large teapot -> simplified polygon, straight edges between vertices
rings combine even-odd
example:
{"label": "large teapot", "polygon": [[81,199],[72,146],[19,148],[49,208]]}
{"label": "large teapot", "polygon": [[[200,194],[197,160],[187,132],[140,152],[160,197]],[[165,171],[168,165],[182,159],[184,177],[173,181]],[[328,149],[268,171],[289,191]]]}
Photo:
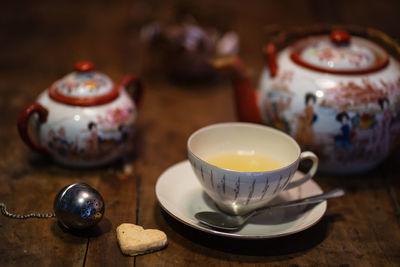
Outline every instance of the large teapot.
{"label": "large teapot", "polygon": [[321,161],[320,169],[324,172],[339,174],[348,174],[366,171],[374,167],[385,159],[400,138],[400,64],[383,47],[368,39],[351,35],[344,31],[334,31],[329,34],[313,36],[300,39],[276,55],[276,47],[272,44],[266,45],[266,50],[268,65],[262,72],[258,90],[254,91],[242,63],[238,58],[223,58],[215,61],[215,66],[228,72],[232,78],[238,116],[240,120],[266,124],[282,130],[292,135],[304,149],[311,150],[318,154]]}
{"label": "large teapot", "polygon": [[18,122],[18,130],[24,142],[33,150],[49,156],[58,162],[68,166],[89,167],[108,163],[120,157],[126,150],[137,116],[137,105],[142,93],[142,84],[140,79],[133,75],[126,76],[120,84],[115,83],[106,75],[94,70],[94,65],[90,62],[80,62],[75,65],[75,71],[58,80],[40,94],[36,102],[25,107],[21,113]]}

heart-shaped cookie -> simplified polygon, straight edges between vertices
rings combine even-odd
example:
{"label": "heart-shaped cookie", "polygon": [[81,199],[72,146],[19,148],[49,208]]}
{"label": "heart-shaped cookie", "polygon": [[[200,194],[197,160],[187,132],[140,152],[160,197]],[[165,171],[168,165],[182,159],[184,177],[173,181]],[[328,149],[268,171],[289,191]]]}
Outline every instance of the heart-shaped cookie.
{"label": "heart-shaped cookie", "polygon": [[127,255],[134,256],[141,254],[148,253],[164,248],[167,244],[167,238],[166,234],[162,231],[155,229],[145,229],[141,226],[133,224],[127,223],[123,223],[117,227],[116,232],[119,245],[123,254]]}

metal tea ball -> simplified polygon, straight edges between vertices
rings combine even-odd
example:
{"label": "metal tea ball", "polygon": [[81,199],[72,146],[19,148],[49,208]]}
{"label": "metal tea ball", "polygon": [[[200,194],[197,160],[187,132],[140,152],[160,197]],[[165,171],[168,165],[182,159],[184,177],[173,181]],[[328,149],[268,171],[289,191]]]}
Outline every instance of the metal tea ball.
{"label": "metal tea ball", "polygon": [[86,183],[76,183],[64,187],[57,195],[54,201],[54,211],[59,222],[68,229],[73,230],[80,230],[90,228],[97,224],[102,219],[105,210],[103,198],[100,193]]}

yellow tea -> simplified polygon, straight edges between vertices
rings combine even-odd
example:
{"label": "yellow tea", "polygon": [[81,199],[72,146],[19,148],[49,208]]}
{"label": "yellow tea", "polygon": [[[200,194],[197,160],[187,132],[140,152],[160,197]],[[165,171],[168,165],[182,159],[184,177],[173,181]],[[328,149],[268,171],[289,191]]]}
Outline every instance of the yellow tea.
{"label": "yellow tea", "polygon": [[275,170],[280,168],[284,166],[282,163],[275,159],[270,157],[252,152],[242,151],[235,151],[233,152],[226,152],[214,155],[206,159],[207,162],[218,167],[235,171],[246,172],[258,172]]}

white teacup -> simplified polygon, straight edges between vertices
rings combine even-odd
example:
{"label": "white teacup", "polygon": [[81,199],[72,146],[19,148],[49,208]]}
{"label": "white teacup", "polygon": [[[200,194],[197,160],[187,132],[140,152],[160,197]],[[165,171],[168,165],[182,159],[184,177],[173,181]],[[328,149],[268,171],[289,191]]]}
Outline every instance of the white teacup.
{"label": "white teacup", "polygon": [[[204,190],[220,209],[228,213],[239,215],[247,213],[265,205],[283,190],[287,190],[303,184],[314,176],[318,167],[318,157],[310,151],[302,152],[299,146],[293,138],[278,130],[265,126],[248,123],[221,123],[212,125],[199,129],[190,136],[187,143],[188,157],[194,171]],[[272,158],[280,163],[277,169],[265,170],[256,169],[252,171],[253,165],[248,165],[250,169],[245,171],[235,170],[236,166],[243,164],[234,164],[228,168],[218,167],[218,163],[209,164],[211,158],[219,158],[226,159],[232,156],[232,153],[250,156],[242,162],[253,161],[252,155],[257,155],[257,158]],[[313,163],[311,168],[302,178],[295,181],[290,181],[298,168],[299,162],[304,159],[311,159]],[[241,163],[241,156],[239,162]]]}

